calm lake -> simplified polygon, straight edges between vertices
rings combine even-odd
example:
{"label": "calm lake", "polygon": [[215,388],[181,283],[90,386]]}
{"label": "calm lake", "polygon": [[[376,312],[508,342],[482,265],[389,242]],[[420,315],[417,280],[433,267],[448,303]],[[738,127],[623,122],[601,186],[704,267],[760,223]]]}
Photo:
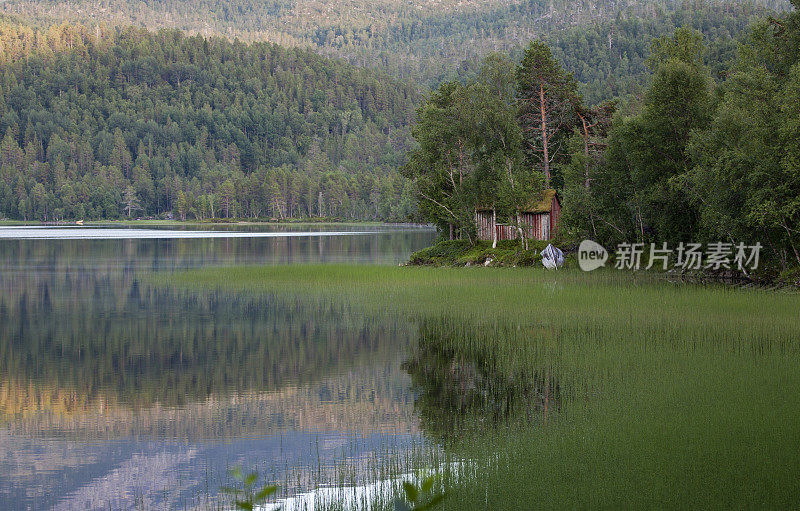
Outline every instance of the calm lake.
{"label": "calm lake", "polygon": [[280,227],[263,225],[172,228],[34,227],[0,227],[0,509],[66,509],[191,508],[212,502],[230,467],[237,465],[255,468],[288,491],[303,491],[321,483],[335,484],[345,472],[361,471],[367,474],[423,442],[415,416],[410,378],[400,366],[416,336],[415,326],[400,320],[374,320],[336,303],[310,304],[267,296],[233,296],[218,292],[196,293],[151,286],[154,273],[208,266],[342,262],[397,265],[413,251],[431,244],[436,233],[424,228],[325,225]]}

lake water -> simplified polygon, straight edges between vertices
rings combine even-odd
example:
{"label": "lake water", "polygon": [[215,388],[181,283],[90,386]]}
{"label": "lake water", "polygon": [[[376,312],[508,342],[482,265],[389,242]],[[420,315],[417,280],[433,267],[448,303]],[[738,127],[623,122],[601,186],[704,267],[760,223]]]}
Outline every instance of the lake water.
{"label": "lake water", "polygon": [[435,232],[418,227],[322,226],[215,226],[211,228],[56,228],[0,227],[0,509],[68,509],[191,508],[212,502],[229,466],[253,467],[288,491],[305,491],[320,483],[336,483],[345,474],[362,474],[365,481],[394,456],[422,443],[407,374],[400,366],[416,336],[415,327],[402,321],[369,319],[338,304],[312,304],[266,296],[231,296],[216,292],[201,294],[150,286],[153,274],[194,267],[319,262],[351,262],[363,264],[396,264],[434,240]]}

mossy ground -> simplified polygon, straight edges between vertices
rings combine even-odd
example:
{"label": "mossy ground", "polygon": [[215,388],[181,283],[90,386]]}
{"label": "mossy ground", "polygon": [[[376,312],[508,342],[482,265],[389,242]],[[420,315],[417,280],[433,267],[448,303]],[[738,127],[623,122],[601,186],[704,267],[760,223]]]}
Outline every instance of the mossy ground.
{"label": "mossy ground", "polygon": [[539,264],[541,260],[541,251],[548,245],[548,241],[529,240],[527,251],[520,241],[512,240],[499,241],[496,247],[492,247],[492,242],[482,241],[472,244],[466,240],[450,240],[441,242],[412,254],[409,260],[409,265],[433,266],[471,266],[475,265],[498,266],[533,266]]}

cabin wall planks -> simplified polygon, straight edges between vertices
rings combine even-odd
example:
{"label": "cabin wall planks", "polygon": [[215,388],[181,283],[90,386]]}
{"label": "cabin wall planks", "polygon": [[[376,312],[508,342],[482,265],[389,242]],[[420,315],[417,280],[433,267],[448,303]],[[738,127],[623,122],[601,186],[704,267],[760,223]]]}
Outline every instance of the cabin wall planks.
{"label": "cabin wall planks", "polygon": [[545,200],[537,202],[527,211],[520,212],[518,226],[507,224],[496,223],[496,213],[492,207],[476,207],[475,217],[478,239],[486,241],[501,240],[513,240],[518,238],[520,229],[524,230],[525,237],[529,239],[542,240],[550,240],[557,230],[561,214],[560,202],[554,190],[546,190],[545,195]]}

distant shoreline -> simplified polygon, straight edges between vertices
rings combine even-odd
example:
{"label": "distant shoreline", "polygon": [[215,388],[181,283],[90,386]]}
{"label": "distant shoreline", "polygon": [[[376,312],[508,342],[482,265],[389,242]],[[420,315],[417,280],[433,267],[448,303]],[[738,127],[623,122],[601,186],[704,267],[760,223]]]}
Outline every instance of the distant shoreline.
{"label": "distant shoreline", "polygon": [[0,220],[0,227],[9,226],[38,226],[59,227],[82,226],[171,226],[204,226],[267,225],[274,226],[289,225],[293,226],[306,225],[316,225],[320,226],[333,225],[383,226],[428,229],[435,228],[428,224],[408,222],[382,222],[376,221],[340,220],[342,221],[328,219],[320,220],[307,219],[289,220],[233,220],[217,219],[210,221],[200,221],[194,220],[186,221],[163,219],[134,219],[132,220],[87,220],[80,223],[74,220],[53,222],[10,220]]}

